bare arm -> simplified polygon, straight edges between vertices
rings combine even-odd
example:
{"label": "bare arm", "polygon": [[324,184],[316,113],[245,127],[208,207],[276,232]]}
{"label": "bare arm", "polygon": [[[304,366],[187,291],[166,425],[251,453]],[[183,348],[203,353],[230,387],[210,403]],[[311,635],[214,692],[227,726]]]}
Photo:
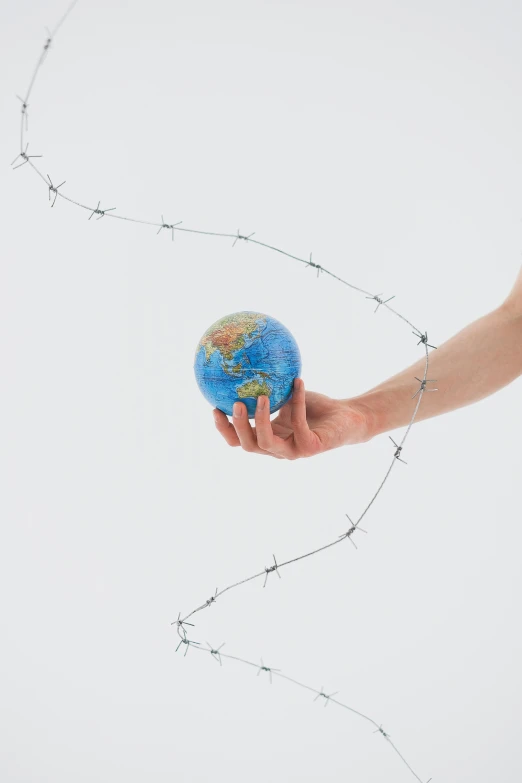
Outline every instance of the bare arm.
{"label": "bare arm", "polygon": [[504,303],[504,307],[511,310],[514,315],[522,316],[522,265],[519,272],[512,289]]}
{"label": "bare arm", "polygon": [[[437,379],[437,383],[428,383],[425,389],[438,388],[437,392],[424,394],[415,421],[427,419],[479,401],[505,386],[522,374],[522,267],[512,290],[502,305],[467,326],[435,350],[430,351],[427,377]],[[360,396],[343,401],[347,406],[360,405],[367,414],[371,436],[407,425],[411,419],[418,398],[411,400],[419,385],[414,376],[423,379],[426,361],[424,357],[416,363]]]}
{"label": "bare arm", "polygon": [[[418,362],[360,396],[341,400],[311,391],[305,391],[303,379],[295,379],[291,400],[280,409],[276,418],[271,421],[269,398],[263,395],[258,398],[254,427],[250,424],[244,403],[235,402],[232,422],[217,408],[213,411],[217,429],[229,446],[242,447],[245,451],[289,460],[312,456],[340,446],[366,442],[376,435],[409,424],[419,398],[411,399],[420,386],[414,376],[423,379],[426,361],[423,356]],[[435,393],[425,392],[415,420],[423,420],[473,403],[500,389],[522,374],[522,267],[512,290],[502,305],[469,325],[429,354],[428,378],[437,380]],[[436,384],[427,384],[426,388],[434,388]]]}

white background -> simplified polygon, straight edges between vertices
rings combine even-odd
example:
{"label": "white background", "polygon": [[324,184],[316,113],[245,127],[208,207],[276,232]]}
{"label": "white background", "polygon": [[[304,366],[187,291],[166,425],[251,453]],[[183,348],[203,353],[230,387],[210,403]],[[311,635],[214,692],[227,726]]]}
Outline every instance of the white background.
{"label": "white background", "polygon": [[[423,356],[423,348],[400,319],[327,276],[252,243],[179,232],[173,244],[168,232],[105,217],[98,221],[61,198],[51,210],[45,186],[27,165],[11,173],[8,165],[19,149],[19,104],[46,36],[67,6],[60,0],[18,0],[2,10],[0,51],[2,183],[1,327],[0,778],[11,783],[340,781],[406,783],[414,777],[370,724],[333,704],[313,703],[313,694],[229,660],[220,668],[208,654],[181,650],[171,621],[199,605],[216,590],[270,566],[273,552],[281,562],[336,538],[366,507],[389,465],[394,450],[388,436],[291,463],[228,448],[215,429],[210,406],[197,389],[192,366],[197,341],[215,319],[238,310],[259,310],[280,319],[299,341],[306,387],[338,398],[360,394]],[[135,218],[227,233],[240,232],[317,263],[361,288],[391,296],[395,307],[438,345],[504,300],[520,267],[522,152],[522,8],[513,2],[340,2],[80,1],[53,44],[29,102],[29,153],[45,155],[34,163],[73,199]],[[227,645],[222,651],[271,665],[315,688],[324,689],[381,723],[423,781],[519,780],[522,635],[520,629],[520,379],[478,404],[414,425],[389,479],[365,520],[356,551],[348,541],[269,577],[230,592],[194,619],[193,639]]]}

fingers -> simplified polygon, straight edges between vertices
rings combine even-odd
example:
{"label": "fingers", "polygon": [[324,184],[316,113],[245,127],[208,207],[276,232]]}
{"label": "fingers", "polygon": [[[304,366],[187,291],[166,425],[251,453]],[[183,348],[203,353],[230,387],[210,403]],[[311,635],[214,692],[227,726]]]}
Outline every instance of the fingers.
{"label": "fingers", "polygon": [[268,397],[264,395],[258,396],[255,414],[255,430],[250,424],[245,404],[240,402],[234,402],[232,424],[227,417],[220,409],[214,409],[214,416],[217,428],[228,444],[235,447],[240,446],[246,451],[255,453],[266,454],[282,459],[294,459],[300,456],[307,456],[310,452],[311,441],[313,437],[307,422],[306,411],[306,399],[304,383],[300,377],[294,380],[292,397],[288,404],[290,405],[290,431],[293,437],[283,438],[275,434],[270,419],[270,402]]}
{"label": "fingers", "polygon": [[224,438],[228,445],[236,447],[241,445],[234,426],[229,421],[225,413],[217,408],[213,410],[216,427],[220,433]]}
{"label": "fingers", "polygon": [[[241,446],[247,451],[281,459],[285,458],[278,454],[263,450],[259,445],[257,439],[257,431],[252,428],[247,417],[246,406],[242,403],[235,403],[239,406],[237,410],[242,416],[233,416],[232,424],[228,419],[225,413],[217,408],[213,410],[216,427],[229,446],[235,447]],[[270,427],[269,410],[269,404],[267,399],[268,422]]]}
{"label": "fingers", "polygon": [[259,450],[256,438],[249,421],[245,404],[240,402],[235,402],[233,406],[233,425],[237,434],[240,444],[245,451],[254,452]]}
{"label": "fingers", "polygon": [[262,395],[258,397],[255,414],[256,432],[257,444],[259,448],[276,456],[288,456],[288,444],[281,438],[275,435],[273,431],[270,419],[270,405],[268,396]]}
{"label": "fingers", "polygon": [[290,401],[291,411],[291,425],[293,430],[294,440],[298,452],[305,454],[310,444],[311,434],[307,421],[306,410],[306,397],[304,383],[301,378],[295,378],[293,386],[293,393]]}

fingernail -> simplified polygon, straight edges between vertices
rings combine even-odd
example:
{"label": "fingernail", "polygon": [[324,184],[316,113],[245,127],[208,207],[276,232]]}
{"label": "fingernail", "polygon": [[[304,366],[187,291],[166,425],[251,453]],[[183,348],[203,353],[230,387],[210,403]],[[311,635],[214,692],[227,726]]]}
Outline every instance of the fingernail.
{"label": "fingernail", "polygon": [[266,404],[266,400],[263,396],[259,396],[257,400],[257,410],[259,411],[264,410]]}
{"label": "fingernail", "polygon": [[240,403],[234,403],[233,410],[233,414],[234,418],[241,418],[242,414],[242,409]]}
{"label": "fingernail", "polygon": [[213,415],[215,423],[217,424],[219,420],[217,411],[213,411]]}

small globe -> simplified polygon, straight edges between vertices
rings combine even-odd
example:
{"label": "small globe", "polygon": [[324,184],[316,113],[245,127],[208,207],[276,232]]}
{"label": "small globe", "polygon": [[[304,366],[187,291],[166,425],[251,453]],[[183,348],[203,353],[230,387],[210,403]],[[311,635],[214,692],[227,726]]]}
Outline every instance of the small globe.
{"label": "small globe", "polygon": [[253,311],[241,311],[222,317],[207,329],[197,346],[194,363],[196,380],[202,393],[211,405],[232,416],[234,402],[239,401],[245,403],[249,419],[254,417],[258,396],[265,395],[270,399],[270,414],[282,407],[291,398],[294,378],[301,376],[301,359],[298,346],[293,336],[285,326],[273,317]]}

